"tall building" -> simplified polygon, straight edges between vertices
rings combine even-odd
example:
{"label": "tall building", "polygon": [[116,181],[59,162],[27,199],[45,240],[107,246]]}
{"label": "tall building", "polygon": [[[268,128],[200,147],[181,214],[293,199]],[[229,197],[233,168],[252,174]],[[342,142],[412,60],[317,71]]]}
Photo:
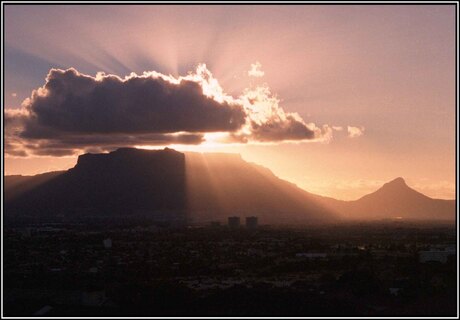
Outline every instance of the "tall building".
{"label": "tall building", "polygon": [[228,226],[231,228],[238,228],[240,225],[240,217],[236,216],[232,216],[234,217],[228,217]]}
{"label": "tall building", "polygon": [[103,242],[104,248],[108,249],[112,247],[112,242],[111,238],[106,238],[108,239],[104,239]]}
{"label": "tall building", "polygon": [[220,221],[211,221],[210,226],[216,228],[221,226],[221,225]]}
{"label": "tall building", "polygon": [[249,229],[256,229],[258,225],[258,217],[254,216],[249,216],[251,217],[246,217],[246,227]]}

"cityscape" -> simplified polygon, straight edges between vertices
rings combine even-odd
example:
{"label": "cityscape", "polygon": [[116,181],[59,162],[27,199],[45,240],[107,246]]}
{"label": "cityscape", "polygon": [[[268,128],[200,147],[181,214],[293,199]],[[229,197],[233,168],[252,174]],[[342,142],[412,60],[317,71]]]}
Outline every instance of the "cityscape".
{"label": "cityscape", "polygon": [[456,229],[450,224],[410,223],[398,221],[306,227],[276,227],[265,225],[255,217],[247,217],[245,225],[240,225],[239,218],[232,216],[224,225],[214,221],[204,225],[192,225],[183,227],[149,224],[127,227],[114,225],[107,228],[106,222],[92,225],[74,224],[52,224],[6,229],[4,235],[4,281],[4,315],[27,316],[148,316],[154,314],[160,316],[214,316],[220,314],[231,316],[301,316],[305,314],[320,316],[453,316],[456,309],[456,272]]}

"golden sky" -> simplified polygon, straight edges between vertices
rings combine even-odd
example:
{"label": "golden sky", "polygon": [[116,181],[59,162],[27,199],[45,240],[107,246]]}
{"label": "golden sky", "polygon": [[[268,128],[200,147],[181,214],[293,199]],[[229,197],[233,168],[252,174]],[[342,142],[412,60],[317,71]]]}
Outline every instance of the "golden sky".
{"label": "golden sky", "polygon": [[[376,189],[385,182],[401,176],[415,189],[432,197],[453,199],[455,192],[455,5],[384,5],[224,6],[43,6],[5,5],[5,86],[4,115],[20,121],[27,107],[39,115],[36,120],[28,114],[26,129],[21,137],[5,132],[5,174],[31,174],[68,168],[75,165],[77,153],[95,150],[111,141],[111,145],[168,145],[180,150],[240,153],[244,159],[267,167],[277,175],[311,192],[343,199],[355,199]],[[160,94],[175,89],[193,109],[183,109],[163,115],[163,121],[155,122],[136,99],[144,97],[146,88],[153,104],[159,99],[150,86],[161,86]],[[105,94],[115,91],[111,104],[91,117],[90,102],[101,101],[91,96],[84,112],[76,112],[73,104],[64,110],[59,103],[64,91],[68,102],[70,94],[96,88]],[[204,100],[195,100],[195,83],[203,90]],[[119,91],[129,97],[128,103],[117,96]],[[77,152],[69,156],[65,148],[74,148]],[[178,80],[189,82],[190,86],[177,85]],[[16,152],[9,152],[10,144],[15,144]],[[117,116],[119,109],[129,116]],[[224,134],[208,134],[222,129]],[[46,87],[47,92],[35,91],[41,87]],[[25,155],[17,151],[27,148]],[[63,72],[73,67],[75,72]]]}

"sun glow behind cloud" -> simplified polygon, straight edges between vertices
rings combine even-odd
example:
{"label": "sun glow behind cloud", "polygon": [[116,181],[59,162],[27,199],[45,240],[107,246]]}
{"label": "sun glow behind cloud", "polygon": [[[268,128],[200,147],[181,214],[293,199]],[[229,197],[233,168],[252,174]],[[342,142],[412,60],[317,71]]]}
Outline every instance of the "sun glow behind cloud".
{"label": "sun glow behind cloud", "polygon": [[[387,181],[399,175],[416,180],[421,173],[433,181],[454,181],[455,171],[454,142],[455,132],[455,84],[452,80],[455,74],[455,11],[446,6],[315,6],[188,6],[58,6],[6,6],[5,14],[5,92],[18,95],[5,94],[5,107],[18,108],[21,101],[42,84],[46,73],[52,68],[66,69],[72,66],[83,73],[93,75],[102,70],[107,74],[128,75],[133,71],[140,75],[147,69],[176,79],[190,70],[194,73],[198,62],[205,62],[226,94],[238,99],[246,88],[268,85],[285,112],[297,112],[307,124],[314,121],[323,132],[323,139],[333,143],[309,143],[315,140],[272,142],[262,141],[217,143],[227,137],[227,133],[203,133],[203,143],[196,145],[179,145],[172,141],[168,147],[209,151],[239,152],[249,160],[275,168],[279,175],[300,184],[299,175],[306,174],[310,178],[303,186],[326,180],[377,179]],[[31,174],[46,171],[50,160],[62,163],[82,152],[103,152],[89,147],[64,156],[32,154],[29,158],[7,155],[15,159],[5,160],[5,170],[11,174]],[[349,138],[348,126],[358,128],[365,127],[364,136]],[[251,77],[248,73],[258,61],[264,77]],[[455,197],[455,187],[450,187],[448,197]],[[5,147],[13,141],[5,137]],[[354,190],[356,197],[366,192]],[[222,101],[218,94],[207,92]],[[134,141],[130,146],[139,145],[140,141]],[[66,162],[61,168],[71,166]],[[31,162],[30,170],[25,164]]]}
{"label": "sun glow behind cloud", "polygon": [[[321,128],[312,122],[306,123],[298,113],[285,111],[280,104],[281,100],[271,91],[267,84],[252,84],[236,97],[226,93],[223,88],[205,64],[199,64],[194,72],[177,77],[153,71],[144,72],[139,75],[133,72],[125,77],[98,72],[94,77],[83,74],[73,68],[65,70],[51,69],[46,79],[45,85],[34,90],[30,98],[25,99],[20,110],[5,109],[8,141],[6,151],[9,156],[46,155],[65,156],[77,153],[110,150],[123,146],[153,146],[204,145],[200,147],[186,147],[190,149],[208,150],[222,144],[276,144],[286,142],[314,142],[329,143],[333,137],[334,126],[324,124]],[[355,131],[349,137],[358,137],[364,129],[347,126]],[[256,69],[262,74],[260,62]]]}

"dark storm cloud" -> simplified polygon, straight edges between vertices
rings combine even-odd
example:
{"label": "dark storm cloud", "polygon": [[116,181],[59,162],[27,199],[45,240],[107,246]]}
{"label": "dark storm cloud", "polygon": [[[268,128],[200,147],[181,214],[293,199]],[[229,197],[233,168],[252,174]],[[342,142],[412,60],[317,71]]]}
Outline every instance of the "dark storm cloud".
{"label": "dark storm cloud", "polygon": [[28,139],[27,142],[21,145],[11,146],[8,153],[12,156],[27,156],[26,149],[30,154],[42,156],[65,156],[74,155],[77,151],[90,152],[96,152],[111,151],[121,147],[132,147],[136,145],[152,145],[189,144],[199,144],[203,142],[203,135],[199,134],[193,134],[184,133],[180,134],[138,134],[134,135],[126,134],[99,134],[85,135],[81,134],[67,135],[63,135],[58,138],[52,139]]}
{"label": "dark storm cloud", "polygon": [[124,79],[114,76],[93,77],[80,74],[75,69],[61,70],[52,69],[49,73],[44,87],[34,92],[26,107],[32,116],[26,121],[22,137],[27,138],[47,138],[56,132],[89,133],[127,133],[136,134],[155,133],[231,131],[237,130],[245,122],[245,115],[241,106],[218,102],[204,95],[199,82],[183,80],[179,83],[173,83],[160,77],[144,76],[134,76]]}
{"label": "dark storm cloud", "polygon": [[203,89],[199,79],[188,78],[174,79],[155,73],[140,76],[132,75],[124,79],[111,75],[98,75],[94,77],[84,75],[73,69],[63,70],[51,69],[48,75],[44,86],[33,91],[32,96],[24,101],[21,109],[5,109],[5,118],[7,142],[5,146],[6,153],[12,156],[26,156],[27,154],[61,156],[70,155],[89,148],[108,149],[126,146],[143,145],[198,144],[203,143],[203,133],[220,131],[231,132],[240,128],[245,122],[246,116],[242,106],[237,103],[220,102],[203,94]]}
{"label": "dark storm cloud", "polygon": [[310,140],[315,138],[315,131],[308,128],[306,124],[300,121],[289,115],[288,114],[285,120],[281,121],[271,121],[269,120],[261,124],[255,122],[251,122],[252,133],[252,138],[259,141],[266,142],[271,141],[271,142],[287,140]]}
{"label": "dark storm cloud", "polygon": [[23,157],[27,156],[27,152],[24,149],[22,140],[19,136],[23,129],[23,123],[28,119],[28,114],[22,109],[4,109],[4,150],[5,154],[12,156],[19,157]]}
{"label": "dark storm cloud", "polygon": [[200,134],[135,134],[137,135],[120,134],[104,135],[94,134],[92,135],[74,135],[64,136],[59,139],[45,139],[38,143],[41,148],[63,148],[67,147],[72,148],[79,148],[99,146],[122,146],[145,145],[151,144],[154,145],[179,144],[200,144],[203,140],[203,136]]}
{"label": "dark storm cloud", "polygon": [[25,100],[20,109],[5,109],[5,152],[11,156],[43,155],[64,156],[90,150],[111,150],[122,147],[180,144],[200,144],[205,141],[205,134],[212,132],[226,132],[228,136],[227,142],[247,142],[318,141],[329,139],[327,135],[312,123],[306,124],[298,114],[285,112],[279,105],[279,100],[269,92],[268,87],[259,87],[245,90],[244,94],[237,98],[225,94],[223,90],[205,65],[199,65],[195,73],[176,78],[155,72],[146,72],[141,75],[132,74],[126,78],[99,73],[95,77],[82,74],[72,68],[65,70],[51,69],[43,86],[33,91],[31,97]]}

